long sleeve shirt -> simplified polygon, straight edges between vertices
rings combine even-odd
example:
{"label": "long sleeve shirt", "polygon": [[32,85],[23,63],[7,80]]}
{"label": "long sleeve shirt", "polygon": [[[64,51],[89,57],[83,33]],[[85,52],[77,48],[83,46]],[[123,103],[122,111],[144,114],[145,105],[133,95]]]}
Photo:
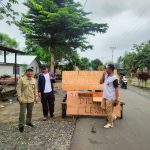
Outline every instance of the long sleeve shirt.
{"label": "long sleeve shirt", "polygon": [[22,98],[24,104],[25,103],[31,103],[35,101],[37,97],[36,82],[37,81],[33,78],[29,78],[26,76],[22,77],[21,77],[18,82],[16,90],[17,90],[17,93],[18,99]]}

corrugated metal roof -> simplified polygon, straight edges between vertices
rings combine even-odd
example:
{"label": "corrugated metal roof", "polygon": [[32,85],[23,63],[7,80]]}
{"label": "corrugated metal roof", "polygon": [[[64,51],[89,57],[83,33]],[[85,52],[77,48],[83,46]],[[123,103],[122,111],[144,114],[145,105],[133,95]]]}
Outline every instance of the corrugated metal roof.
{"label": "corrugated metal roof", "polygon": [[[24,64],[29,65],[35,60],[37,56],[25,55],[17,55],[17,64],[21,64],[20,65]],[[12,64],[15,63],[15,55],[13,54],[8,54],[10,55],[6,55],[6,63]],[[3,64],[4,64],[4,56],[2,55],[0,55],[0,63]]]}
{"label": "corrugated metal roof", "polygon": [[25,54],[25,52],[20,51],[13,48],[8,47],[0,44],[0,49],[1,51],[5,51],[13,53],[16,53]]}

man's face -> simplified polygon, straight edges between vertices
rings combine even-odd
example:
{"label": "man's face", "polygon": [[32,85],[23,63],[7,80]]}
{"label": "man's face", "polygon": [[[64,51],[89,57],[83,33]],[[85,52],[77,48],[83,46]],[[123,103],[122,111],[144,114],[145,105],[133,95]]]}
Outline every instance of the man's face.
{"label": "man's face", "polygon": [[48,73],[48,68],[44,67],[43,69],[42,67],[42,73]]}
{"label": "man's face", "polygon": [[112,72],[112,68],[111,70],[108,66],[106,69],[107,74],[111,74]]}
{"label": "man's face", "polygon": [[32,76],[33,78],[33,72],[34,71],[30,70],[26,72],[27,77],[31,78]]}

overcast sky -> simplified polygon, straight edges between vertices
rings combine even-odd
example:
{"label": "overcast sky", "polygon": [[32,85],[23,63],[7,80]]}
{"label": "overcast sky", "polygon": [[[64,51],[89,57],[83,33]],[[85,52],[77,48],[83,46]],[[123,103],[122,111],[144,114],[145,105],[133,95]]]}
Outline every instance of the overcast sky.
{"label": "overcast sky", "polygon": [[[112,52],[110,48],[111,47],[116,47],[115,51],[114,52],[114,60],[116,61],[119,56],[124,55],[125,51],[129,51],[133,48],[133,44],[139,44],[146,41],[150,39],[150,5],[150,1],[146,0],[125,0],[127,1],[121,0],[87,0],[85,7],[84,6],[85,11],[92,12],[92,15],[88,16],[90,17],[92,21],[100,23],[107,23],[109,27],[107,33],[103,34],[96,34],[96,36],[90,36],[88,37],[88,41],[94,46],[93,50],[88,50],[83,53],[79,53],[82,55],[81,56],[90,58],[91,60],[97,58],[98,58],[105,62],[110,61],[112,58]],[[0,32],[6,33],[17,40],[20,44],[20,46],[21,50],[24,46],[25,39],[21,33],[18,29],[18,28],[13,25],[10,28],[4,21],[0,21]],[[26,12],[27,9],[22,5],[18,5],[20,6],[16,8],[20,11]],[[84,5],[86,0],[75,0],[80,2]],[[23,1],[25,0],[20,0]]]}

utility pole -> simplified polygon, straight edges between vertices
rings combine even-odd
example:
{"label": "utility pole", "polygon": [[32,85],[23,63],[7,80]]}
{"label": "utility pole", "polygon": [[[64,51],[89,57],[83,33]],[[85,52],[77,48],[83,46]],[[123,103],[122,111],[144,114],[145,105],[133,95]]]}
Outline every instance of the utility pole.
{"label": "utility pole", "polygon": [[112,64],[114,60],[113,61],[114,57],[114,50],[117,48],[115,47],[110,47],[110,48],[112,51]]}

